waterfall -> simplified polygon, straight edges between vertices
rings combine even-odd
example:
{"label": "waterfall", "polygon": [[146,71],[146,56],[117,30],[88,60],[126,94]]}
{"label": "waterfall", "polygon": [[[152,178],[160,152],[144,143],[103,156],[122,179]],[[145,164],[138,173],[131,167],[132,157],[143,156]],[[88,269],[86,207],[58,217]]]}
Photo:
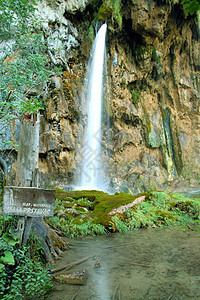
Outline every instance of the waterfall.
{"label": "waterfall", "polygon": [[92,55],[88,73],[88,84],[86,85],[87,91],[82,95],[87,95],[85,100],[87,101],[87,117],[88,115],[86,134],[84,144],[82,149],[83,153],[82,157],[81,172],[80,188],[85,189],[101,189],[102,183],[102,178],[101,174],[102,168],[100,156],[101,156],[101,131],[102,109],[102,101],[103,79],[104,60],[105,48],[105,41],[107,25],[103,24],[99,30],[95,39],[94,44],[92,50]]}

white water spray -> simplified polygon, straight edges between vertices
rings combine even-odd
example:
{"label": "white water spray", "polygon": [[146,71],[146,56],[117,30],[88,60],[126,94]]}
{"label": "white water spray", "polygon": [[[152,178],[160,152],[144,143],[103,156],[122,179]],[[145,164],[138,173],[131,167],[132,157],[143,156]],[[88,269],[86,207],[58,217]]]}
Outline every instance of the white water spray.
{"label": "white water spray", "polygon": [[83,189],[101,189],[102,182],[100,173],[101,165],[100,159],[101,149],[101,123],[102,101],[103,79],[104,58],[105,48],[105,41],[107,26],[106,24],[102,25],[97,34],[92,50],[92,60],[89,75],[88,89],[87,110],[88,119],[87,124],[87,129],[86,136],[83,149],[83,154],[82,167],[80,187]]}

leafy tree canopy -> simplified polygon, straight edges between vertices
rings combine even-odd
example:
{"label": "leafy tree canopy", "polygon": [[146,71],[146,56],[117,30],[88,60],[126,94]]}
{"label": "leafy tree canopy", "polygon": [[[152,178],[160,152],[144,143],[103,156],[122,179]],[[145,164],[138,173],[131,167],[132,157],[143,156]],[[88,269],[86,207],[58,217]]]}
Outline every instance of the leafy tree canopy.
{"label": "leafy tree canopy", "polygon": [[40,23],[36,18],[34,13],[36,9],[36,1],[20,0],[1,0],[0,3],[0,137],[6,134],[6,125],[8,120],[19,119],[26,113],[35,113],[43,107],[44,89],[52,72],[47,67],[47,61],[46,48]]}
{"label": "leafy tree canopy", "polygon": [[51,73],[47,68],[47,63],[46,48],[42,32],[40,29],[39,19],[38,21],[34,16],[35,7],[36,1],[20,0],[1,0],[0,5],[0,119],[19,118],[27,112],[29,113],[33,113],[42,108],[41,100],[43,95],[44,83],[46,83]]}

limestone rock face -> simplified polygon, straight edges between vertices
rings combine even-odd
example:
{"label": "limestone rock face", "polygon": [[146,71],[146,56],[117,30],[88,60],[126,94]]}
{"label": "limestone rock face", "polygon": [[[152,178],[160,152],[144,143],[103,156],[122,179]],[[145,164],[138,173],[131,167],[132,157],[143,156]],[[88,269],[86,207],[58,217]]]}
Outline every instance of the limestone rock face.
{"label": "limestone rock face", "polygon": [[[135,193],[152,189],[163,188],[170,182],[175,182],[180,179],[189,180],[189,183],[198,184],[200,165],[200,157],[199,152],[200,146],[199,88],[200,82],[199,75],[200,65],[199,32],[193,17],[185,16],[182,6],[175,1],[137,0],[130,0],[121,4],[122,26],[116,26],[111,18],[107,20],[107,82],[105,86],[109,110],[108,114],[110,126],[109,132],[104,126],[104,135],[109,134],[110,138],[109,143],[102,141],[105,163],[109,167],[106,175],[111,187],[116,191],[122,191]],[[81,160],[80,155],[83,135],[86,123],[86,116],[81,106],[83,89],[87,63],[91,47],[91,43],[89,39],[89,29],[101,4],[101,2],[89,0],[63,1],[42,0],[39,6],[38,13],[42,18],[44,37],[48,48],[49,62],[52,67],[57,66],[62,67],[62,74],[57,74],[51,78],[46,105],[46,111],[41,119],[40,148],[40,177],[42,185],[56,184],[62,187],[67,184],[72,184],[76,182],[76,172]]]}
{"label": "limestone rock face", "polygon": [[65,1],[65,7],[67,11],[71,12],[82,11],[80,12],[84,11],[85,8],[88,3],[92,1],[89,0],[69,0]]}
{"label": "limestone rock face", "polygon": [[159,5],[154,1],[133,1],[125,10],[124,16],[123,31],[121,35],[112,38],[109,45],[110,53],[110,69],[112,96],[112,109],[113,125],[112,130],[114,143],[113,148],[115,154],[112,159],[113,165],[112,171],[114,186],[118,185],[121,189],[132,188],[134,192],[144,190],[145,186],[154,189],[182,177],[199,179],[198,171],[195,166],[199,166],[199,152],[198,148],[200,128],[199,104],[199,46],[196,29],[192,19],[186,20],[180,6]]}

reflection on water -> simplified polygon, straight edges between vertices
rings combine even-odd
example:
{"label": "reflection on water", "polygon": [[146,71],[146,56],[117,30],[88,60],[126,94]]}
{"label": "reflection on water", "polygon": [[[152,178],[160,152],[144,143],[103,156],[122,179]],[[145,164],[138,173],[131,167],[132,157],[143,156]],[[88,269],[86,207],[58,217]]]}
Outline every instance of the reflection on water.
{"label": "reflection on water", "polygon": [[[114,234],[92,238],[77,239],[68,241],[73,245],[71,249],[66,251],[62,259],[57,262],[56,267],[68,264],[90,256],[94,256],[83,263],[73,268],[72,270],[86,270],[88,277],[84,285],[80,286],[61,284],[56,283],[55,290],[48,295],[45,299],[52,300],[70,299],[83,300],[105,300],[118,299],[123,300],[134,299],[138,300],[143,299],[165,300],[169,299],[173,300],[186,299],[200,299],[200,231],[193,231],[170,228],[172,229],[152,229],[135,231],[124,234]],[[96,261],[100,262],[100,266],[96,267]]]}

